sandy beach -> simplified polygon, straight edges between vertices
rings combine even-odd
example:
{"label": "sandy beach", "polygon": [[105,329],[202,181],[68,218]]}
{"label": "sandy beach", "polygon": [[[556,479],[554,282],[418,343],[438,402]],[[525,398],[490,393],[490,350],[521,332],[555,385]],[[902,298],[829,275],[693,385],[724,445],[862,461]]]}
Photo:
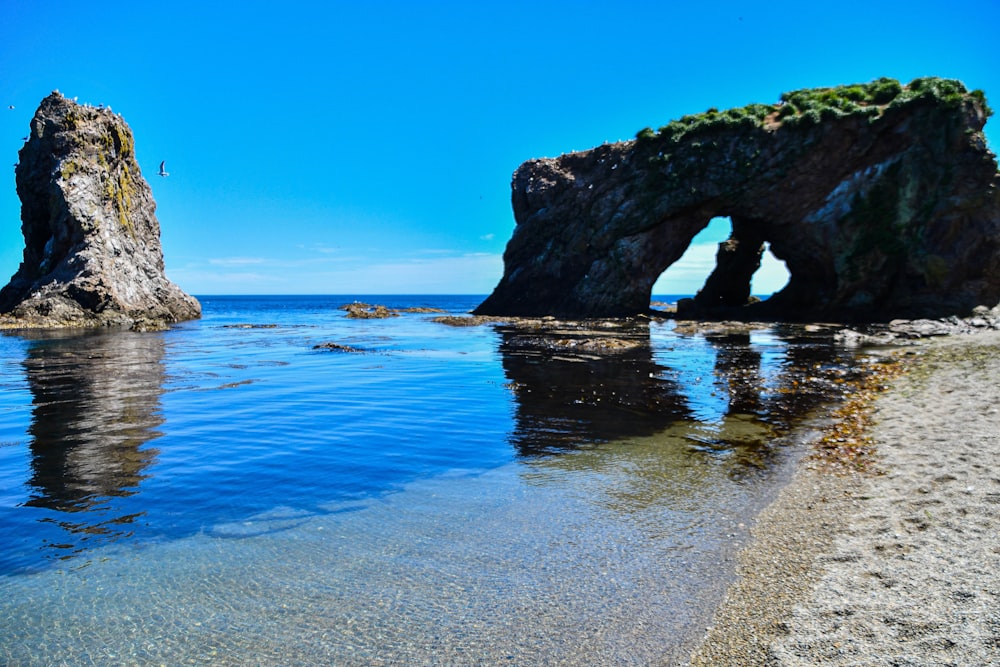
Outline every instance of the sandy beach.
{"label": "sandy beach", "polygon": [[904,351],[908,371],[892,380],[888,390],[876,396],[870,431],[876,446],[874,469],[864,473],[834,474],[820,465],[806,462],[775,502],[759,516],[750,545],[742,553],[736,583],[731,587],[691,665],[869,666],[1000,665],[1000,332],[930,339]]}

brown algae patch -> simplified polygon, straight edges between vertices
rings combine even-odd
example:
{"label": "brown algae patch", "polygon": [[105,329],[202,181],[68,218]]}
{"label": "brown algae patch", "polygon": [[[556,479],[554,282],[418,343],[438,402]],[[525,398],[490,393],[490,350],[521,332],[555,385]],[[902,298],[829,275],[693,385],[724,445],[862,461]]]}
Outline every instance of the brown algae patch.
{"label": "brown algae patch", "polygon": [[896,357],[890,360],[884,360],[868,366],[866,372],[852,380],[844,380],[848,397],[845,403],[832,413],[832,422],[822,430],[822,434],[815,443],[810,459],[820,462],[825,469],[844,471],[852,470],[878,472],[875,466],[878,456],[876,441],[871,433],[876,413],[875,400],[879,394],[889,389],[889,383],[908,369],[905,362]]}

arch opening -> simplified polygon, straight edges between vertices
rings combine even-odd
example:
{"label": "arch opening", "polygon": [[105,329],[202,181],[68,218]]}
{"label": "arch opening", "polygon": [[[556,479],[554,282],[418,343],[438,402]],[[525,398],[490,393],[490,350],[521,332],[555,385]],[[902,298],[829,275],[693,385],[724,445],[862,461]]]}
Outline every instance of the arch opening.
{"label": "arch opening", "polygon": [[694,296],[703,286],[716,265],[716,255],[718,244],[726,240],[732,234],[732,223],[728,217],[715,217],[710,220],[707,226],[694,237],[681,257],[664,271],[655,282],[652,289],[653,299],[659,301],[675,302],[678,298],[689,298]]}
{"label": "arch opening", "polygon": [[790,273],[784,261],[777,258],[772,252],[769,243],[765,243],[765,248],[761,261],[761,266],[753,275],[751,279],[751,295],[764,301],[783,289],[788,283],[790,279]]}
{"label": "arch opening", "polygon": [[786,265],[771,252],[770,244],[764,241],[762,226],[750,220],[742,220],[735,224],[731,217],[718,216],[711,219],[705,228],[695,236],[682,256],[662,273],[654,284],[652,291],[654,301],[672,303],[697,296],[699,301],[706,306],[722,305],[727,306],[744,305],[750,301],[765,301],[788,285],[790,274]]}

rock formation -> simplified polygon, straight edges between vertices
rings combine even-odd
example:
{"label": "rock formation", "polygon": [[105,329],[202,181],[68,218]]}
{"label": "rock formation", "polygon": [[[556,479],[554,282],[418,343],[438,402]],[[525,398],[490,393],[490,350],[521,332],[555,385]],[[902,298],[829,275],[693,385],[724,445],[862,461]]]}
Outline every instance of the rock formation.
{"label": "rock formation", "polygon": [[[652,285],[666,268],[680,258],[696,234],[715,216],[730,216],[733,235],[720,246],[717,266],[689,310],[694,315],[753,318],[870,320],[966,314],[979,304],[994,305],[1000,301],[1000,185],[995,157],[987,148],[981,129],[991,112],[981,91],[970,92],[958,81],[927,78],[903,86],[888,78],[866,84],[785,93],[780,102],[686,116],[655,131],[647,128],[630,141],[522,164],[512,178],[512,203],[517,226],[504,254],[505,273],[492,295],[474,311],[482,315],[551,315],[570,317],[631,315],[648,311]],[[750,304],[750,278],[759,265],[764,242],[790,271],[789,285],[767,301]]]}
{"label": "rock formation", "polygon": [[165,278],[159,224],[155,215],[155,202],[135,160],[133,134],[125,122],[110,110],[80,105],[55,92],[44,99],[31,122],[31,135],[19,153],[15,184],[22,204],[21,219],[25,244],[22,263],[8,285],[0,291],[0,326],[10,328],[120,326],[138,329],[154,329],[200,316],[200,304]]}

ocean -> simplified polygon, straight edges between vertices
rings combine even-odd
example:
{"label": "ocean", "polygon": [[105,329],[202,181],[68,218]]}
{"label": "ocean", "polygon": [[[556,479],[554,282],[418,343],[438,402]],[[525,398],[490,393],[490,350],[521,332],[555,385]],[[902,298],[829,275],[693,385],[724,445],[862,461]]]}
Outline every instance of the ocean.
{"label": "ocean", "polygon": [[[745,330],[689,331],[672,320],[639,320],[612,329],[636,345],[610,353],[572,346],[544,348],[522,330],[499,324],[455,328],[434,321],[435,313],[407,312],[388,319],[348,319],[339,306],[357,300],[399,308],[427,307],[464,315],[482,300],[480,296],[201,296],[204,318],[160,332],[4,332],[0,337],[0,665],[543,665],[642,665],[683,660],[731,579],[734,559],[757,513],[775,494],[805,451],[798,435],[823,414],[859,365],[853,353],[835,345],[829,330],[776,325]],[[589,334],[566,325],[547,338],[585,340]]]}

